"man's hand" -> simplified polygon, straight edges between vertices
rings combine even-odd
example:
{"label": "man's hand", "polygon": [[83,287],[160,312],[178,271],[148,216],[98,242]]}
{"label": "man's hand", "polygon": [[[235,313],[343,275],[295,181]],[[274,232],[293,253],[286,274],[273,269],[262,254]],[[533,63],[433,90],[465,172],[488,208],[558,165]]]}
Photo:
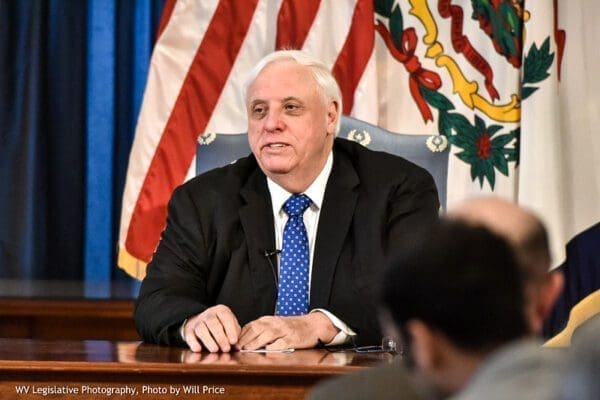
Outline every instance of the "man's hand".
{"label": "man's hand", "polygon": [[268,350],[280,350],[288,348],[303,349],[315,347],[319,342],[328,343],[335,337],[339,330],[331,322],[327,316],[320,312],[314,312],[309,314],[300,316],[281,317],[275,316],[264,316],[245,325],[242,329],[236,348],[248,350],[255,350],[264,347]]}
{"label": "man's hand", "polygon": [[207,309],[201,313],[188,319],[184,325],[183,330],[183,338],[193,352],[199,352],[204,348],[213,353],[218,351],[227,352],[231,351],[231,346],[237,343],[240,336],[241,329],[236,317],[230,309],[224,305],[217,305]]}

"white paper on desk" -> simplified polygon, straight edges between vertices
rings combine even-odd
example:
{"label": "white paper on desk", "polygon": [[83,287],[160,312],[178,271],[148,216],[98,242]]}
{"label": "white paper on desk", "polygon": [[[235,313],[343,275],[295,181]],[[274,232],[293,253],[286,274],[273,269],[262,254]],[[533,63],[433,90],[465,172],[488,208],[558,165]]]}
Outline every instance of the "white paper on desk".
{"label": "white paper on desk", "polygon": [[264,348],[260,349],[252,350],[244,350],[246,349],[238,350],[242,353],[290,353],[295,351],[295,349],[293,348],[288,348],[280,350],[268,350]]}

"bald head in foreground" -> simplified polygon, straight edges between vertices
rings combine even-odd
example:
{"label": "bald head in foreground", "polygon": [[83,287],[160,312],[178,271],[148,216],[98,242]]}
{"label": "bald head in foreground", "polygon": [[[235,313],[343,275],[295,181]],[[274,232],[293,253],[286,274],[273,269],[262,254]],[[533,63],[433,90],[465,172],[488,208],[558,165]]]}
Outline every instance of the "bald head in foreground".
{"label": "bald head in foreground", "polygon": [[463,221],[473,225],[485,227],[506,239],[514,250],[523,275],[526,304],[526,312],[533,334],[540,334],[543,326],[543,322],[547,318],[563,288],[564,279],[561,271],[551,270],[551,258],[547,231],[542,222],[533,212],[514,203],[494,196],[474,198],[464,201],[447,214],[449,218]]}

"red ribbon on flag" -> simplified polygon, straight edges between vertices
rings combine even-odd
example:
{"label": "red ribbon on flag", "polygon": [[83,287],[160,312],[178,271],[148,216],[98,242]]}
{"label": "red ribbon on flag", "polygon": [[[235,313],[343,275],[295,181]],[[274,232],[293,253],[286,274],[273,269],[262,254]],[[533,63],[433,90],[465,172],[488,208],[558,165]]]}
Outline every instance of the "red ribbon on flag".
{"label": "red ribbon on flag", "polygon": [[499,99],[499,94],[493,83],[494,75],[492,68],[485,58],[473,47],[468,38],[463,33],[463,22],[464,14],[462,8],[459,6],[451,4],[451,0],[439,0],[438,6],[438,10],[441,16],[445,18],[451,18],[451,38],[454,50],[459,53],[462,53],[470,64],[485,77],[485,85],[488,92],[492,99]]}
{"label": "red ribbon on flag", "polygon": [[388,29],[381,21],[377,21],[375,28],[382,37],[386,45],[393,57],[404,65],[409,75],[409,86],[411,94],[417,105],[425,122],[429,121],[433,121],[433,115],[419,88],[419,85],[431,90],[437,91],[441,86],[442,82],[440,76],[435,72],[422,68],[418,58],[415,54],[416,47],[418,39],[414,28],[409,28],[403,31],[401,38],[401,47],[397,48]]}

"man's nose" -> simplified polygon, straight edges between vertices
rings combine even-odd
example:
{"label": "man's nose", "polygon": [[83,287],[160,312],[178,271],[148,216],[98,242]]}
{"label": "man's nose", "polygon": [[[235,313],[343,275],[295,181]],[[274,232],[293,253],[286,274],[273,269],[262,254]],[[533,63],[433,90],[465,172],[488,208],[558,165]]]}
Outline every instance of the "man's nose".
{"label": "man's nose", "polygon": [[270,108],[265,118],[265,130],[272,132],[280,131],[282,128],[281,111]]}

